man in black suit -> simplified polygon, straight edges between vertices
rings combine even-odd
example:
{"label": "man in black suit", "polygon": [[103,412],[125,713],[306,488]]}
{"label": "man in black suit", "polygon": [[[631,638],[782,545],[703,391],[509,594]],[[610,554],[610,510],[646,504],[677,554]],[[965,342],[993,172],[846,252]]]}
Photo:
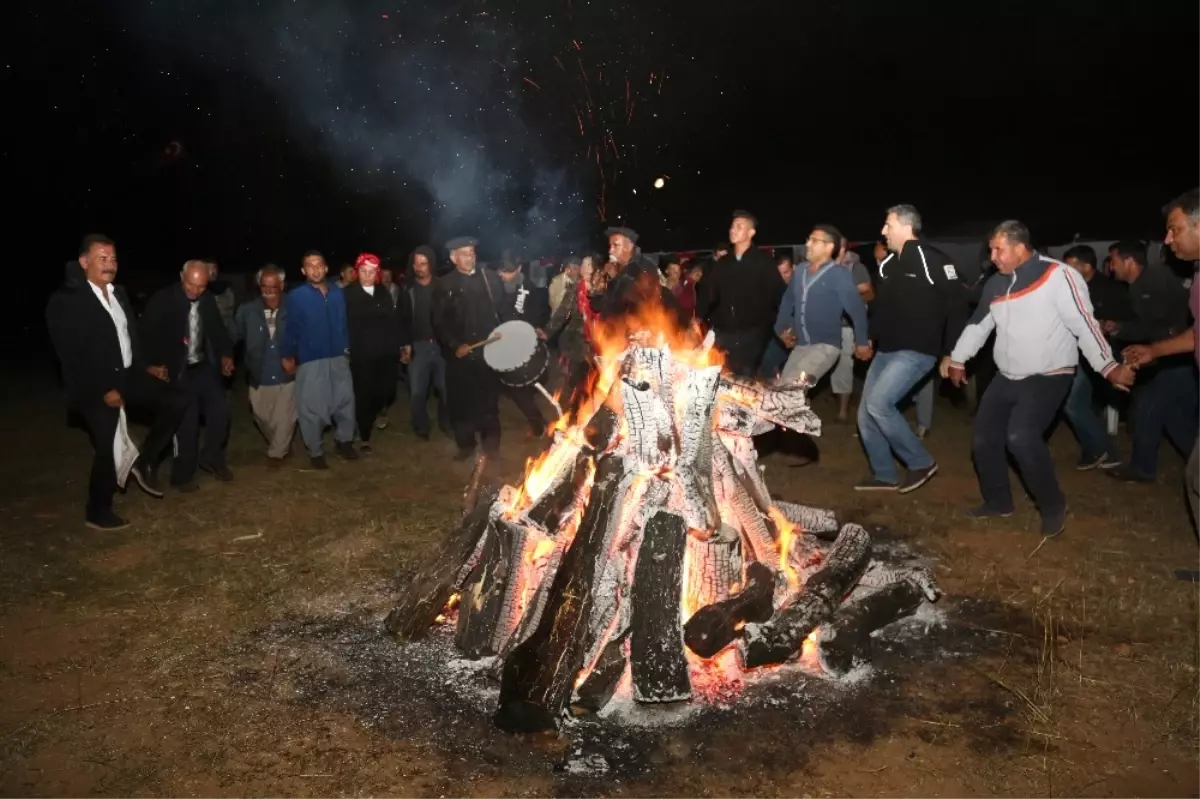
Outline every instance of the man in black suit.
{"label": "man in black suit", "polygon": [[114,531],[128,524],[113,512],[113,496],[119,484],[113,447],[122,407],[147,410],[154,418],[131,472],[141,487],[154,497],[162,497],[154,469],[185,411],[186,397],[162,378],[161,366],[147,366],[139,345],[132,308],[123,289],[113,284],[118,268],[114,242],[96,233],[83,238],[78,259],[81,269],[77,275],[68,274],[63,286],[51,297],[46,313],[48,328],[61,365],[69,407],[82,417],[92,438],[95,451],[91,472],[85,518],[89,528]]}
{"label": "man in black suit", "polygon": [[[232,343],[214,297],[207,292],[210,271],[206,262],[195,260],[185,263],[178,284],[162,289],[151,298],[140,322],[140,331],[149,362],[163,364],[161,378],[180,388],[189,402],[176,434],[177,451],[173,462],[170,481],[172,486],[184,492],[197,490],[194,478],[197,466],[223,482],[231,481],[233,476],[226,463],[226,442],[229,425],[229,408],[221,378],[233,374]],[[202,414],[207,425],[203,452],[199,452],[199,423]]]}

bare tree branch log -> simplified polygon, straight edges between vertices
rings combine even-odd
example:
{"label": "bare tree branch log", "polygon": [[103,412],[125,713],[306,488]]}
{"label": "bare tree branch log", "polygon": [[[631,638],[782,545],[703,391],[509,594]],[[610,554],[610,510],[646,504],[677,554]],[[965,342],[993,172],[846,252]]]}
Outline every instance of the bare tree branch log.
{"label": "bare tree branch log", "polygon": [[644,703],[674,702],[690,699],[691,689],[687,661],[683,651],[680,621],[683,559],[687,536],[687,525],[682,516],[659,510],[647,521],[634,573],[631,597],[632,606],[630,659],[635,700]]}
{"label": "bare tree branch log", "polygon": [[468,660],[496,653],[492,642],[498,627],[502,627],[509,622],[504,617],[505,601],[509,586],[517,581],[514,576],[519,577],[520,559],[524,549],[525,529],[500,518],[493,521],[493,534],[489,535],[479,562],[463,587],[459,607],[456,634],[456,645]]}
{"label": "bare tree branch log", "polygon": [[576,689],[571,708],[576,715],[599,712],[612,698],[624,673],[627,661],[624,646],[627,635],[608,641],[596,663],[583,681]]}
{"label": "bare tree branch log", "polygon": [[449,529],[437,551],[424,566],[417,571],[397,605],[385,619],[384,626],[387,631],[403,639],[414,640],[423,637],[447,603],[463,576],[464,565],[470,561],[490,526],[492,506],[498,492],[490,490],[456,526]]}
{"label": "bare tree branch log", "polygon": [[843,605],[835,612],[830,622],[822,626],[817,636],[818,650],[822,667],[833,675],[843,675],[862,663],[869,661],[871,654],[871,633],[905,616],[911,615],[926,598],[923,589],[914,582],[903,580],[892,584],[863,598]]}

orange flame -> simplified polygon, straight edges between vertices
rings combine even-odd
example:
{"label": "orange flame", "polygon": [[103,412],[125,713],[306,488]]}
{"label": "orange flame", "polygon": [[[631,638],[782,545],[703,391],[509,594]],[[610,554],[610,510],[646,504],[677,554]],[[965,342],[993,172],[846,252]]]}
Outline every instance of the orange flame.
{"label": "orange flame", "polygon": [[790,589],[794,592],[800,590],[801,584],[799,576],[792,565],[790,559],[792,544],[797,531],[795,525],[782,514],[775,506],[771,506],[769,510],[770,517],[779,530],[779,546],[780,556],[779,567],[784,572]]}

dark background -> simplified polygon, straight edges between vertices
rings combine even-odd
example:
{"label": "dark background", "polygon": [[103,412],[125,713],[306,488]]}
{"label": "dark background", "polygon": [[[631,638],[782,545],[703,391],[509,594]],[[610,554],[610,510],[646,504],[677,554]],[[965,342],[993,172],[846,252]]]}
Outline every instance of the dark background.
{"label": "dark background", "polygon": [[1045,244],[1084,237],[1161,236],[1160,204],[1197,183],[1198,5],[1192,0],[1149,3],[1048,0],[987,5],[956,2],[608,2],[579,0],[434,2],[281,0],[112,0],[102,3],[27,3],[13,7],[5,80],[14,89],[3,150],[22,300],[5,348],[20,350],[41,336],[40,311],[82,234],[96,229],[117,239],[125,284],[161,284],[189,257],[214,256],[227,271],[250,270],[274,260],[294,272],[305,249],[322,248],[333,267],[364,249],[391,255],[462,232],[480,235],[484,258],[510,246],[528,257],[601,246],[602,217],[635,226],[647,250],[708,248],[725,232],[731,208],[748,207],[760,216],[760,242],[801,241],[815,221],[830,221],[858,240],[875,237],[888,204],[914,202],[934,235],[979,235],[1000,218],[1019,216]]}

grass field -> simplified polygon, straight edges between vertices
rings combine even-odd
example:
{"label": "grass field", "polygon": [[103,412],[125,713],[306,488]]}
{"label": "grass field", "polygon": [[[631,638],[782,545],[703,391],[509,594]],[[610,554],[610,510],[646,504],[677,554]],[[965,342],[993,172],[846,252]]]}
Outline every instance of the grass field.
{"label": "grass field", "polygon": [[[132,489],[116,506],[134,525],[113,535],[85,530],[80,514],[91,450],[83,433],[65,427],[61,399],[53,389],[33,389],[5,400],[0,585],[0,793],[7,795],[391,795],[1135,796],[1198,795],[1197,586],[1174,579],[1174,569],[1197,567],[1197,546],[1179,488],[1183,462],[1164,445],[1159,484],[1129,487],[1073,468],[1076,444],[1064,426],[1051,441],[1071,507],[1066,534],[1040,547],[1036,514],[1026,501],[1012,519],[971,523],[961,513],[978,499],[969,456],[969,418],[942,400],[930,442],[942,472],[912,496],[862,496],[850,490],[866,466],[850,428],[827,424],[819,464],[795,470],[780,454],[766,457],[768,483],[777,494],[887,526],[910,546],[935,557],[951,627],[989,643],[962,658],[910,657],[895,661],[851,701],[817,718],[790,707],[728,717],[725,724],[643,731],[633,736],[639,767],[596,779],[561,768],[573,745],[570,737],[509,738],[493,730],[486,712],[469,713],[408,692],[403,671],[388,667],[391,642],[374,635],[402,574],[437,545],[442,529],[454,519],[469,466],[451,463],[448,439],[422,443],[408,432],[403,404],[367,459],[314,473],[300,452],[281,471],[267,471],[241,392],[236,393],[230,460],[237,481],[226,486],[206,478],[196,494],[155,501]],[[529,449],[513,407],[504,405],[507,439],[500,475],[515,478]],[[832,420],[833,405],[818,399],[818,413]]]}

